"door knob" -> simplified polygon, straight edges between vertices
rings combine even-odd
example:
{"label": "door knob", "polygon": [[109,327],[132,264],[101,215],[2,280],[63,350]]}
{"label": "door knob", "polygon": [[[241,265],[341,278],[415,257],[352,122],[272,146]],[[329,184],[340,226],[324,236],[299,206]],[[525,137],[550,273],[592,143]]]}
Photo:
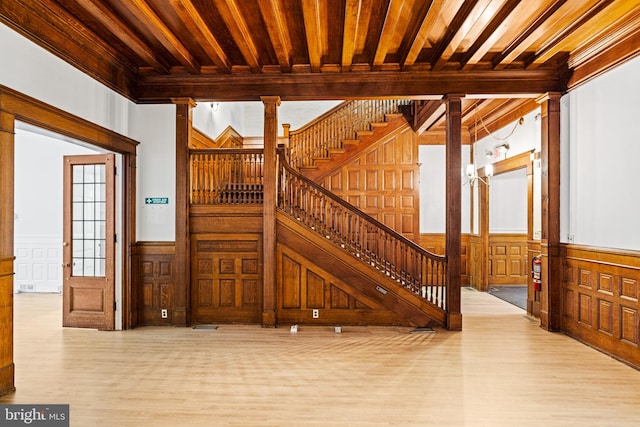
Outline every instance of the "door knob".
{"label": "door knob", "polygon": [[67,268],[70,267],[70,263],[63,263],[62,266],[63,268]]}

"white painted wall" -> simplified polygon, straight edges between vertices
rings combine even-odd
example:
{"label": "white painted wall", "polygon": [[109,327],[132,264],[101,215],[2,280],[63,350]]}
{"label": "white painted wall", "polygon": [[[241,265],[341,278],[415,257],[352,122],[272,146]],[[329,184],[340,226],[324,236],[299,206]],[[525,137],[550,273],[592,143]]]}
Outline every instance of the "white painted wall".
{"label": "white painted wall", "polygon": [[561,107],[568,110],[561,118],[561,127],[568,130],[562,132],[562,168],[564,172],[561,177],[562,203],[561,240],[585,245],[634,250],[640,250],[640,223],[637,216],[640,206],[637,173],[637,163],[640,158],[640,137],[637,126],[640,115],[640,79],[640,58],[637,58],[597,78],[563,97]]}
{"label": "white painted wall", "polygon": [[63,200],[63,155],[72,155],[95,154],[96,151],[49,136],[32,132],[17,126],[15,138],[15,162],[17,166],[15,171],[14,226],[15,268],[14,291],[19,292],[61,292],[62,282]]}
{"label": "white painted wall", "polygon": [[[420,175],[420,233],[446,233],[446,150],[444,145],[420,145],[419,149]],[[465,175],[462,179],[462,214],[461,219],[462,233],[469,233],[470,225],[470,188]],[[469,146],[465,144],[462,148],[462,164],[466,165],[469,161]]]}
{"label": "white painted wall", "polygon": [[489,192],[489,233],[515,233],[526,234],[528,225],[527,176],[526,169],[519,169],[514,171],[504,173],[491,178]]}

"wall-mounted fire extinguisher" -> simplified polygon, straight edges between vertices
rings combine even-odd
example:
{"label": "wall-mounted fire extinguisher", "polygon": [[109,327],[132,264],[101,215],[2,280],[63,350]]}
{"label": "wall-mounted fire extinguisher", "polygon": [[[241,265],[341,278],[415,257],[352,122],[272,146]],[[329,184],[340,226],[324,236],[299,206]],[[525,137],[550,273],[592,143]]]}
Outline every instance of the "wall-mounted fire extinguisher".
{"label": "wall-mounted fire extinguisher", "polygon": [[532,269],[531,273],[533,281],[533,286],[535,291],[541,291],[541,282],[542,284],[541,275],[541,268],[542,264],[540,255],[533,257],[532,262]]}

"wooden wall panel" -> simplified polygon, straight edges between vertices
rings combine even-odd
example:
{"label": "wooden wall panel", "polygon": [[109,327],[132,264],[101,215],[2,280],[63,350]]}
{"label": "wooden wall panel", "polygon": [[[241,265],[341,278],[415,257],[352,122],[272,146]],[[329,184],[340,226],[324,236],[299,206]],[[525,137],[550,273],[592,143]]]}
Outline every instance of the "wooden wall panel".
{"label": "wooden wall panel", "polygon": [[[467,286],[471,284],[471,278],[470,274],[471,268],[471,263],[479,261],[478,259],[470,256],[472,248],[470,245],[471,240],[475,237],[464,233],[461,237],[462,246],[461,251],[461,283],[463,286]],[[438,233],[423,233],[419,235],[419,245],[428,251],[435,254],[442,255],[446,255],[445,235]]]}
{"label": "wooden wall panel", "polygon": [[[133,249],[133,295],[138,296],[132,305],[133,309],[137,309],[138,325],[167,325],[174,324],[174,301],[173,294],[175,279],[174,273],[175,249],[173,242],[138,242]],[[168,311],[168,317],[163,319],[161,315],[164,308]]]}
{"label": "wooden wall panel", "polygon": [[322,185],[379,221],[417,242],[419,238],[419,189],[417,184],[419,177],[417,137],[410,127],[402,127],[371,146],[338,170],[323,179]]}
{"label": "wooden wall panel", "polygon": [[260,323],[262,319],[262,272],[259,268],[262,263],[262,237],[258,234],[203,234],[192,234],[191,243],[191,274],[192,282],[198,284],[197,292],[191,292],[191,323],[197,324],[216,323]]}
{"label": "wooden wall panel", "polygon": [[13,285],[14,261],[13,257],[0,258],[0,330],[3,332],[0,336],[0,396],[14,391],[14,369],[15,371],[13,356]]}
{"label": "wooden wall panel", "polygon": [[[277,248],[278,278],[278,324],[302,324],[381,325],[402,324],[404,320],[397,317],[393,312],[362,295],[358,295],[346,282],[317,266],[313,261],[306,258],[298,252],[279,244]],[[312,313],[315,308],[319,311],[319,318],[314,319]]]}
{"label": "wooden wall panel", "polygon": [[640,294],[638,286],[640,279],[640,252],[606,250],[573,245],[563,245],[561,252],[565,253],[562,291],[563,328],[568,334],[629,363],[640,367],[640,319],[638,315],[640,308]]}

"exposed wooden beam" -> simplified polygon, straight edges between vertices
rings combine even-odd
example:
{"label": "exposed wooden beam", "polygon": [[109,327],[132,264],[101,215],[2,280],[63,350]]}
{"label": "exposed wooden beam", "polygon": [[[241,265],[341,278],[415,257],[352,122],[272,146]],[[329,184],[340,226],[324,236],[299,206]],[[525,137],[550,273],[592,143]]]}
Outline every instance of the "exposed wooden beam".
{"label": "exposed wooden beam", "polygon": [[505,21],[516,9],[522,0],[507,0],[505,4],[496,13],[491,21],[486,27],[482,34],[478,37],[462,58],[460,64],[462,70],[467,70],[478,63],[490,49],[493,44],[491,43],[503,35],[508,30],[508,25]]}
{"label": "exposed wooden beam", "polygon": [[[526,64],[527,68],[532,69],[540,66],[559,52],[567,52],[571,51],[578,40],[588,40],[603,29],[607,27],[634,9],[640,9],[640,3],[628,2],[623,2],[615,7],[613,7],[614,0],[601,0],[578,18],[574,20],[546,42]],[[598,25],[593,25],[596,19]]]}
{"label": "exposed wooden beam", "polygon": [[538,16],[534,19],[529,24],[503,51],[493,62],[494,69],[503,69],[508,65],[508,61],[516,57],[526,49],[533,40],[532,34],[536,33],[567,1],[568,0],[557,0],[546,8],[544,8]]}
{"label": "exposed wooden beam", "polygon": [[423,103],[416,103],[416,110],[414,113],[414,121],[412,127],[419,135],[426,131],[429,130],[432,125],[443,118],[445,114],[446,106],[441,100],[430,100]]}
{"label": "exposed wooden beam", "polygon": [[212,33],[209,27],[195,7],[191,0],[171,0],[177,13],[200,45],[213,61],[221,72],[226,73],[230,73],[232,65],[224,50],[216,38]]}
{"label": "exposed wooden beam", "polygon": [[155,52],[142,40],[111,10],[102,2],[91,0],[77,0],[77,3],[94,18],[103,25],[113,31],[116,36],[137,55],[151,66],[156,71],[160,73],[168,73],[171,67],[164,61],[158,58]]}
{"label": "exposed wooden beam", "polygon": [[423,99],[428,96],[451,92],[471,94],[526,95],[544,93],[548,87],[558,91],[559,79],[556,70],[541,69],[529,71],[516,70],[463,72],[456,71],[424,72],[403,72],[400,78],[397,72],[382,71],[375,73],[362,72],[340,73],[300,73],[284,74],[277,76],[264,74],[198,75],[141,76],[138,87],[139,102],[162,102],[166,98],[190,95],[200,101],[215,99],[219,101],[258,101],[260,93],[278,93],[283,100],[354,99],[385,97],[403,97]]}
{"label": "exposed wooden beam", "polygon": [[441,67],[442,63],[442,58],[448,48],[450,51],[452,48],[451,44],[462,26],[469,16],[471,12],[479,0],[465,0],[448,27],[444,37],[435,48],[430,60],[431,67],[433,68],[437,66]]}
{"label": "exposed wooden beam", "polygon": [[399,53],[399,60],[401,69],[406,71],[414,64],[419,54],[424,47],[433,24],[438,16],[444,0],[428,0],[430,1],[419,2],[421,9],[416,12],[420,18],[417,21],[415,28],[410,28],[405,39],[407,43],[400,46]]}
{"label": "exposed wooden beam", "polygon": [[283,7],[280,0],[257,0],[272,43],[282,72],[291,72],[291,52],[292,48],[291,41],[283,13]]}
{"label": "exposed wooden beam", "polygon": [[252,72],[257,73],[261,71],[261,63],[258,51],[253,41],[251,32],[247,24],[240,11],[236,0],[214,0],[214,3],[231,34],[235,43],[239,49]]}
{"label": "exposed wooden beam", "polygon": [[346,0],[345,9],[345,19],[343,35],[343,47],[341,59],[341,66],[343,71],[350,71],[356,49],[357,36],[362,5],[362,0]]}
{"label": "exposed wooden beam", "polygon": [[319,0],[303,0],[302,5],[305,31],[308,48],[309,61],[312,72],[320,72],[322,64],[322,50],[320,16],[320,9]]}
{"label": "exposed wooden beam", "polygon": [[121,4],[133,15],[139,20],[143,22],[156,39],[191,73],[199,73],[200,67],[197,61],[171,30],[149,5],[145,0],[130,0]]}
{"label": "exposed wooden beam", "polygon": [[405,0],[391,0],[387,10],[381,35],[380,36],[373,60],[373,69],[374,71],[382,69],[388,52],[396,30],[397,24],[405,4]]}
{"label": "exposed wooden beam", "polygon": [[475,2],[472,8],[470,3],[465,2],[464,7],[471,7],[468,11],[466,17],[461,16],[458,18],[459,12],[452,22],[457,22],[458,19],[462,20],[459,27],[442,53],[433,66],[434,70],[442,70],[461,45],[467,39],[472,39],[486,27],[491,20],[491,16],[495,13],[495,5],[492,0],[480,0]]}

